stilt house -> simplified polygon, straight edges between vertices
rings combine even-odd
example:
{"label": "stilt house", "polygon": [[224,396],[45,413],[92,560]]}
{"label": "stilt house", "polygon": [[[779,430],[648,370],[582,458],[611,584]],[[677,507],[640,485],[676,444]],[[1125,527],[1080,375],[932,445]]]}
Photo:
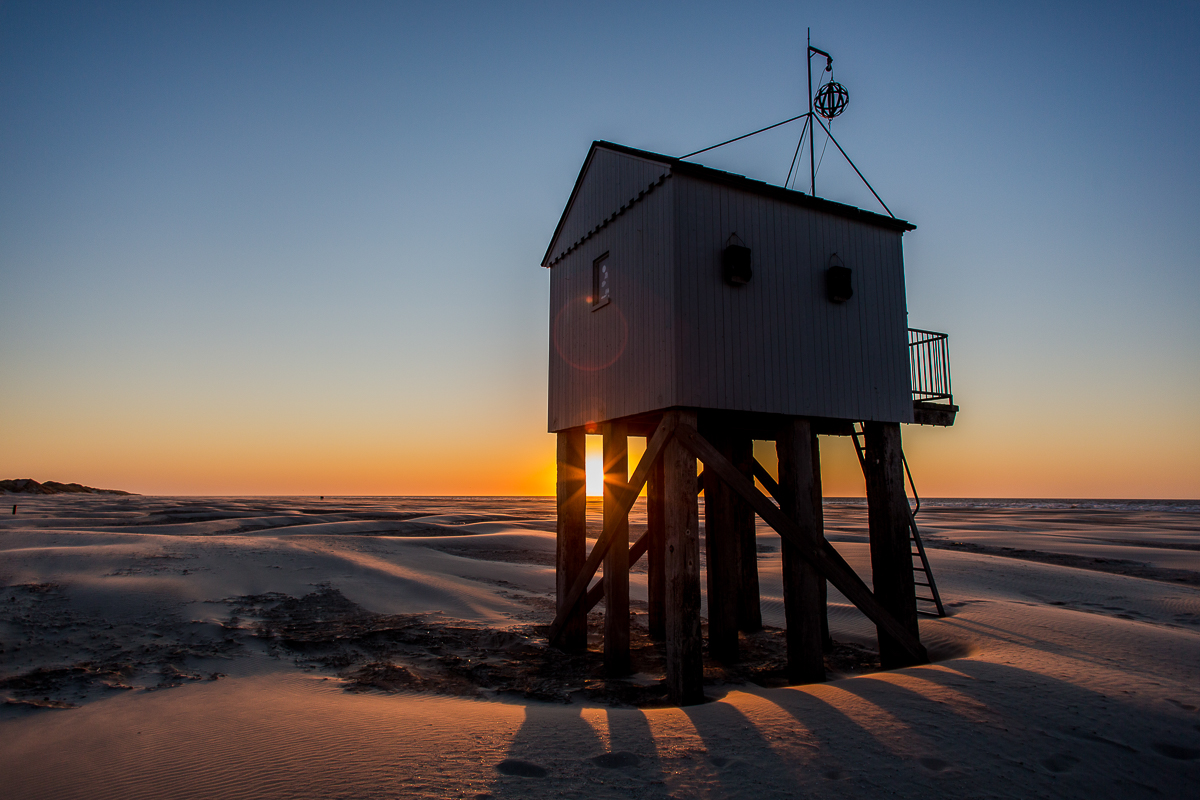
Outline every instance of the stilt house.
{"label": "stilt house", "polygon": [[[884,666],[921,662],[926,656],[919,637],[911,536],[919,543],[905,490],[899,424],[951,425],[954,418],[945,335],[908,329],[902,248],[907,222],[676,159],[605,142],[593,143],[543,260],[551,278],[548,428],[558,435],[558,613],[550,637],[566,650],[584,647],[586,612],[605,599],[605,666],[614,675],[629,669],[628,568],[648,553],[650,633],[666,640],[668,689],[676,703],[696,702],[702,697],[698,491],[704,490],[709,604],[709,653],[716,660],[736,660],[739,631],[761,628],[754,528],[755,513],[781,533],[790,676],[796,681],[822,680],[827,579],[878,625]],[[869,589],[823,537],[817,435],[854,435],[867,481],[874,587]],[[584,533],[584,435],[603,434],[605,472],[604,529],[589,556]],[[630,547],[627,512],[643,485],[648,485],[648,531]],[[755,461],[752,441],[775,440],[779,456],[778,482]],[[642,462],[630,477],[626,453],[629,434],[649,439]],[[756,478],[775,498],[774,504],[754,486]],[[589,587],[602,561],[604,576]]]}

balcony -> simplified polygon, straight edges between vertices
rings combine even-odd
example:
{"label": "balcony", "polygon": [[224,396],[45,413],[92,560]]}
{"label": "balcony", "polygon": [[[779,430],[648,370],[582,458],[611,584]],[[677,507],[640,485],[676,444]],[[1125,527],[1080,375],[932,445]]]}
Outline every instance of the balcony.
{"label": "balcony", "polygon": [[952,426],[958,409],[953,401],[948,348],[948,334],[909,328],[908,333],[910,372],[910,382],[914,407],[914,421],[918,424],[941,426]]}

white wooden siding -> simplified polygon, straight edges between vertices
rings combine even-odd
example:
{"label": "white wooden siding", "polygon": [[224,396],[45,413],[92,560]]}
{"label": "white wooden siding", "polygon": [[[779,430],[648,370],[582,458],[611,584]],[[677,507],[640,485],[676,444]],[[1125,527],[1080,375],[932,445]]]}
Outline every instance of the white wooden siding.
{"label": "white wooden siding", "polygon": [[[901,234],[827,213],[784,203],[740,189],[677,175],[672,178],[676,210],[676,316],[680,320],[676,362],[679,405],[859,420],[912,421],[912,405],[907,368],[907,323],[900,242]],[[735,232],[752,251],[753,279],[743,287],[731,287],[721,279],[720,255],[730,234]],[[838,305],[825,298],[824,274],[831,254],[836,252],[854,272],[854,298]]]}
{"label": "white wooden siding", "polygon": [[[551,270],[551,290],[548,428],[553,431],[674,405],[674,349],[670,330],[674,321],[671,274],[672,255],[670,182],[665,183],[557,262]],[[612,301],[593,312],[588,300],[592,290],[592,261],[607,252]]]}

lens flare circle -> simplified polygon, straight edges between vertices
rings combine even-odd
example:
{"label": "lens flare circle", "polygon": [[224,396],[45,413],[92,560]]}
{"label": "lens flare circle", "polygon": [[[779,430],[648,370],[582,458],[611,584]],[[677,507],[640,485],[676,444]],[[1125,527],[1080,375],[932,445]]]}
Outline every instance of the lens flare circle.
{"label": "lens flare circle", "polygon": [[[552,339],[555,350],[561,359],[575,369],[587,372],[596,372],[612,366],[622,357],[628,343],[628,323],[618,304],[611,302],[598,311],[593,312],[590,297],[580,296],[566,302],[555,315],[552,330]],[[580,336],[581,332],[588,324],[602,328],[597,336]]]}

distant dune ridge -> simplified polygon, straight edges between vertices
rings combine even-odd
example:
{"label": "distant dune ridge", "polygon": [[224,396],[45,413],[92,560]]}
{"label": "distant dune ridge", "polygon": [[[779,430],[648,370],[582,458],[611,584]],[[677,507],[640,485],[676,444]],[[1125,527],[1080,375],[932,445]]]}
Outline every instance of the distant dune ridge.
{"label": "distant dune ridge", "polygon": [[102,494],[121,495],[132,495],[133,493],[119,490],[94,488],[75,483],[63,483],[52,481],[41,483],[34,479],[20,479],[0,480],[0,492],[7,494],[21,494],[44,495],[68,493]]}

